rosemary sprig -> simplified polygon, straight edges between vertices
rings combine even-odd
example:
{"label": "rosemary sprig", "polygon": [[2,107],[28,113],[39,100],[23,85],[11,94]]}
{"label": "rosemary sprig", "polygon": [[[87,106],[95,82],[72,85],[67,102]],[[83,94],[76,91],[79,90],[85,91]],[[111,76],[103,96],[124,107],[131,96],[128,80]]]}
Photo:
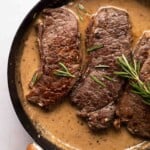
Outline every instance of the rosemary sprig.
{"label": "rosemary sprig", "polygon": [[56,70],[54,73],[55,75],[65,77],[73,77],[74,79],[75,76],[69,72],[68,68],[62,63],[60,62],[59,64],[62,69],[63,70]]}
{"label": "rosemary sprig", "polygon": [[106,87],[106,85],[95,76],[92,76],[91,74],[90,78],[98,84],[103,87]]}
{"label": "rosemary sprig", "polygon": [[42,72],[38,71],[36,71],[33,76],[29,84],[29,87],[32,88],[37,82],[41,77],[42,76]]}
{"label": "rosemary sprig", "polygon": [[120,72],[115,72],[115,74],[125,78],[131,79],[130,80],[129,84],[131,85],[133,89],[132,88],[132,92],[137,94],[141,96],[142,98],[143,96],[143,102],[146,104],[150,105],[150,83],[145,83],[141,80],[139,76],[140,74],[140,68],[141,70],[140,62],[136,62],[135,58],[134,60],[133,58],[131,64],[123,54],[122,56],[117,59],[119,65],[122,69],[122,71]]}
{"label": "rosemary sprig", "polygon": [[105,65],[100,65],[102,64],[95,66],[95,68],[109,68],[111,66]]}
{"label": "rosemary sprig", "polygon": [[103,48],[105,46],[102,44],[98,45],[95,45],[87,49],[87,52],[89,52],[97,50]]}

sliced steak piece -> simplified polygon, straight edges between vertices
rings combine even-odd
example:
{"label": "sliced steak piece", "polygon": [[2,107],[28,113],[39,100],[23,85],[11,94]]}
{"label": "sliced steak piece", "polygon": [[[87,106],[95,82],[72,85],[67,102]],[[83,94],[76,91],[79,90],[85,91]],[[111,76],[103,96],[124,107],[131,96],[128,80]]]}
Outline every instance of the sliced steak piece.
{"label": "sliced steak piece", "polygon": [[[129,85],[119,102],[117,108],[116,113],[119,118],[119,122],[123,122],[128,125],[127,126],[128,130],[133,134],[143,137],[150,138],[150,106],[143,103],[142,100],[144,99],[138,95],[132,93],[131,91],[131,87]],[[135,55],[134,56],[136,60],[141,62],[141,66],[142,66],[140,73],[140,75],[141,79],[145,82],[150,82],[150,30],[149,32],[145,32],[139,41],[135,49],[134,53]]]}
{"label": "sliced steak piece", "polygon": [[[89,53],[89,63],[88,68],[83,80],[72,94],[72,101],[79,109],[78,115],[86,119],[90,128],[97,129],[108,128],[111,124],[114,117],[115,109],[115,104],[113,104],[118,98],[122,89],[123,83],[124,85],[124,80],[114,75],[114,71],[119,71],[120,69],[118,66],[116,59],[119,56],[123,54],[128,57],[130,56],[130,52],[132,40],[131,31],[131,26],[129,21],[129,17],[127,12],[116,8],[109,7],[99,9],[97,13],[92,17],[89,25],[86,32],[87,39],[86,42],[86,48],[91,50],[91,47],[103,45],[103,47],[90,52]],[[107,67],[102,67],[97,68],[98,65],[107,65]]]}
{"label": "sliced steak piece", "polygon": [[[42,15],[43,18],[41,23],[38,26],[38,33],[39,49],[41,62],[40,71],[42,75],[33,87],[30,92],[26,97],[28,101],[37,105],[44,108],[48,108],[49,106],[54,104],[60,101],[64,96],[68,94],[68,93],[75,83],[80,73],[80,68],[81,58],[79,48],[80,43],[79,40],[79,33],[77,20],[74,14],[71,13],[68,9],[62,8],[58,8],[54,9],[47,9],[43,10]],[[64,64],[72,75],[76,77],[67,77],[59,76],[55,74],[58,69],[64,71],[63,67],[59,64],[60,62]]]}
{"label": "sliced steak piece", "polygon": [[116,106],[114,103],[109,103],[108,105],[102,108],[95,111],[93,111],[89,113],[88,113],[87,117],[88,115],[87,119],[89,127],[94,130],[101,129],[105,129],[105,128],[110,126],[112,121],[114,118],[114,114]]}

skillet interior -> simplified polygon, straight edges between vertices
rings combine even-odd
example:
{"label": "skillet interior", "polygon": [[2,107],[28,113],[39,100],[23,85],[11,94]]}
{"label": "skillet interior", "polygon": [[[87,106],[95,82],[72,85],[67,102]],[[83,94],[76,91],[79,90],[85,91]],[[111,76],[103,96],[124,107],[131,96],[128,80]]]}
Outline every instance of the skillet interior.
{"label": "skillet interior", "polygon": [[[58,7],[68,2],[67,0],[63,1],[63,2],[60,0],[56,1],[56,0],[51,1],[51,2],[47,0],[42,0],[44,1],[39,2],[31,11],[25,19],[21,25],[16,35],[13,43],[12,46],[9,58],[8,67],[8,80],[10,95],[16,112],[21,122],[30,135],[34,138],[37,143],[41,145],[44,149],[57,149],[57,147],[49,141],[42,137],[43,136],[39,137],[39,134],[26,114],[23,109],[19,99],[19,95],[17,91],[16,82],[16,76],[17,74],[15,69],[17,66],[19,58],[20,57],[22,53],[20,45],[17,43],[21,43],[24,39],[21,38],[24,37],[24,36],[28,28],[31,24],[33,20],[33,17],[36,12],[39,12],[44,8],[48,6],[51,7]],[[144,0],[146,1],[140,1],[140,2],[148,7],[150,3],[150,1]]]}

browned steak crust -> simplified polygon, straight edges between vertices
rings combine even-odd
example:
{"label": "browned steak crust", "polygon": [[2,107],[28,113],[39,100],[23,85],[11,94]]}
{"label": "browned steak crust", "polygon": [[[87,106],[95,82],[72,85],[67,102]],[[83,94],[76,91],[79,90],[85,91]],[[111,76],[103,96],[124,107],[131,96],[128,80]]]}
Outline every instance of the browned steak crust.
{"label": "browned steak crust", "polygon": [[[109,127],[114,117],[115,108],[115,104],[114,104],[117,100],[122,88],[124,81],[115,75],[114,76],[114,71],[119,71],[120,69],[117,64],[116,59],[119,56],[123,54],[128,57],[130,53],[131,44],[132,40],[131,33],[131,27],[128,16],[127,12],[116,8],[110,7],[102,8],[91,18],[90,23],[86,32],[87,39],[86,44],[87,49],[92,47],[92,46],[104,44],[104,47],[96,50],[89,53],[89,63],[86,75],[81,83],[72,94],[72,102],[80,109],[79,116],[86,119],[90,128],[95,129],[101,129]],[[105,86],[103,87],[94,81],[91,77],[97,77]],[[108,65],[108,68],[94,68],[98,65]],[[111,80],[107,78],[108,76]]]}
{"label": "browned steak crust", "polygon": [[[132,93],[131,91],[131,87],[129,86],[128,85],[127,89],[123,95],[117,107],[116,113],[119,118],[120,121],[126,123],[127,125],[128,130],[133,134],[143,137],[150,138],[150,106],[147,105],[142,102],[142,97]],[[140,73],[140,76],[142,80],[146,82],[150,82],[150,31],[144,33],[140,40],[139,40],[134,52],[134,56],[136,60],[141,62],[141,66],[142,66]]]}
{"label": "browned steak crust", "polygon": [[[37,105],[44,108],[48,108],[51,105],[56,103],[62,99],[70,90],[75,83],[80,73],[80,64],[81,60],[79,48],[79,36],[78,25],[76,17],[67,9],[63,8],[58,8],[54,9],[47,9],[43,10],[42,15],[43,18],[41,23],[38,26],[38,34],[39,48],[41,63],[40,69],[39,69],[42,74],[41,78],[40,79],[31,90],[27,97],[26,97],[28,101]],[[61,77],[54,74],[55,70],[62,70],[61,66],[59,65],[60,61],[62,63],[68,68],[69,72],[75,76],[75,78],[69,77]]]}

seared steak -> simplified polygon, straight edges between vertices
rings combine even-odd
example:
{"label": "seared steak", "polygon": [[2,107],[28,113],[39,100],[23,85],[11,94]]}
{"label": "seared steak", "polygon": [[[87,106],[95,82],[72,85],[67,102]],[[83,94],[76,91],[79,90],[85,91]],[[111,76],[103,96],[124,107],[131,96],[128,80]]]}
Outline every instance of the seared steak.
{"label": "seared steak", "polygon": [[[79,48],[79,36],[78,25],[76,17],[68,9],[62,8],[57,8],[55,9],[47,9],[43,10],[42,15],[43,18],[41,23],[39,23],[38,28],[38,37],[40,57],[41,61],[41,65],[39,69],[40,74],[42,74],[40,78],[32,88],[30,92],[26,97],[28,101],[37,105],[44,108],[48,108],[49,106],[54,104],[60,101],[64,96],[68,94],[68,93],[75,83],[80,73],[80,64],[81,60]],[[60,75],[56,75],[57,70],[64,71],[64,68],[58,63],[63,63],[74,77],[65,77]]]}
{"label": "seared steak", "polygon": [[[141,97],[138,95],[132,93],[131,91],[131,87],[129,86],[128,86],[119,103],[118,104],[117,108],[116,113],[119,118],[119,122],[123,122],[127,124],[127,127],[129,131],[133,134],[143,137],[150,138],[150,106],[143,103],[142,101],[142,97]],[[140,76],[143,81],[146,82],[150,82],[150,30],[149,32],[145,32],[144,34],[139,41],[136,47],[134,52],[134,56],[137,61],[140,61],[142,67],[140,72]]]}
{"label": "seared steak", "polygon": [[99,129],[108,128],[111,124],[114,117],[115,107],[115,103],[119,96],[122,89],[123,83],[124,85],[124,80],[114,75],[114,71],[121,71],[117,64],[116,59],[119,56],[123,54],[129,58],[132,40],[131,31],[131,26],[129,21],[129,17],[127,12],[116,8],[108,7],[99,9],[97,13],[92,17],[89,25],[86,32],[86,36],[87,38],[86,43],[86,47],[88,50],[95,46],[102,47],[89,52],[89,63],[88,68],[83,80],[80,84],[72,94],[72,101],[79,109],[78,115],[81,117],[86,119],[90,128],[95,129]]}

